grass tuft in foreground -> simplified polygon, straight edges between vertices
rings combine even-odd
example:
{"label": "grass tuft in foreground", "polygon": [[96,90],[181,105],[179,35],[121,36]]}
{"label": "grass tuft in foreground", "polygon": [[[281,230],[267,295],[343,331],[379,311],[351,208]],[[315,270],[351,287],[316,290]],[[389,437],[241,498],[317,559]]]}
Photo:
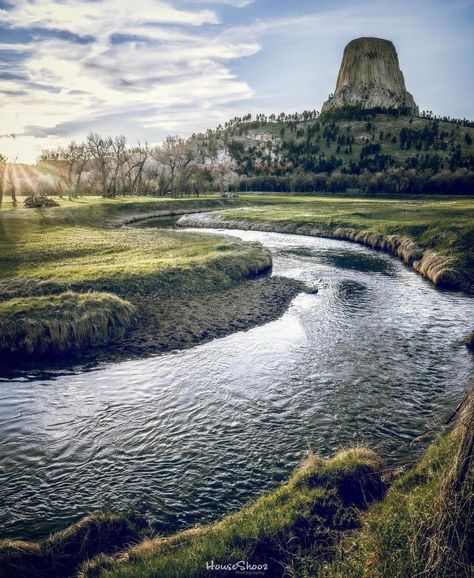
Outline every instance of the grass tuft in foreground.
{"label": "grass tuft in foreground", "polygon": [[[217,574],[208,565],[231,566],[243,560],[253,566],[269,565],[265,576],[282,576],[294,562],[296,554],[304,551],[306,559],[312,559],[311,568],[316,569],[328,554],[342,532],[358,525],[359,508],[366,507],[371,500],[383,497],[384,487],[380,477],[380,460],[371,450],[357,449],[343,451],[327,462],[310,454],[286,483],[248,506],[216,523],[184,531],[168,537],[158,537],[145,541],[116,557],[102,557],[85,564],[80,574],[81,578],[131,578],[174,577],[189,578]],[[346,492],[351,487],[354,493]]]}
{"label": "grass tuft in foreground", "polygon": [[319,576],[330,578],[412,578],[416,576],[430,578],[472,578],[474,545],[474,473],[473,462],[474,440],[474,389],[464,403],[459,421],[454,429],[433,443],[417,466],[395,479],[383,502],[373,504],[363,518],[362,528],[344,539],[338,547],[335,559]]}
{"label": "grass tuft in foreground", "polygon": [[144,521],[132,516],[128,517],[108,513],[89,516],[64,530],[51,535],[48,539],[38,543],[10,540],[0,541],[0,578],[64,578],[72,575],[83,561],[93,557],[100,553],[112,553],[141,540],[145,537],[148,530]]}
{"label": "grass tuft in foreground", "polygon": [[68,292],[56,295],[10,299],[0,303],[0,354],[60,353],[86,347],[106,344],[122,336],[135,319],[136,315],[135,307],[128,302],[112,294],[92,292],[82,294]]}

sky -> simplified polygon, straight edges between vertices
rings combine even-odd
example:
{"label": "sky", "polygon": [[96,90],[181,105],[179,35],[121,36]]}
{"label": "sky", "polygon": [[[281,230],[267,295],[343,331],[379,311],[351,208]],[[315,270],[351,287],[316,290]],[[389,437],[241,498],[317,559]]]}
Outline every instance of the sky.
{"label": "sky", "polygon": [[158,143],[168,134],[188,135],[214,127],[237,115],[319,109],[334,88],[344,47],[353,37],[376,36],[394,41],[408,89],[422,110],[430,110],[437,114],[474,119],[474,0],[221,0],[0,0],[0,152],[19,162],[34,162],[40,151],[84,139],[90,131],[111,135],[125,135],[130,143]]}

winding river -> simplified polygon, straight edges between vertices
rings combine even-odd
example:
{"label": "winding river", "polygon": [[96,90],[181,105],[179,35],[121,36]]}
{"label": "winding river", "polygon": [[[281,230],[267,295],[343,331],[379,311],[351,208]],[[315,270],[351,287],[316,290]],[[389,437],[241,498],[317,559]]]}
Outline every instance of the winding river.
{"label": "winding river", "polygon": [[47,379],[24,375],[14,380],[0,380],[0,534],[13,537],[39,538],[101,508],[138,511],[165,532],[217,518],[284,480],[308,448],[327,456],[344,444],[369,443],[391,462],[414,459],[428,442],[427,432],[436,429],[462,397],[474,364],[461,339],[472,327],[472,299],[462,294],[439,291],[392,257],[348,242],[273,233],[224,231],[247,240],[258,240],[272,249],[275,274],[296,278],[321,287],[318,295],[298,294],[286,313],[276,321],[189,349],[148,358],[101,366],[91,371],[54,375]]}

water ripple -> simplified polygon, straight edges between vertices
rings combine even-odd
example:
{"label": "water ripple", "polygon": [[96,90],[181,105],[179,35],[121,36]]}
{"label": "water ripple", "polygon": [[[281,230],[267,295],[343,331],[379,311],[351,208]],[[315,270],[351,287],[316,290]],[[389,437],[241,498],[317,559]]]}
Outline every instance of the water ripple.
{"label": "water ripple", "polygon": [[447,414],[460,398],[474,364],[461,339],[472,327],[472,298],[459,294],[439,291],[391,257],[350,243],[280,234],[225,231],[270,246],[274,255],[274,273],[320,284],[319,295],[298,295],[285,315],[277,321],[187,350],[111,365],[89,372],[50,375],[50,379],[20,378],[14,381],[0,380],[0,526],[5,537],[39,538],[99,508],[134,509],[143,513],[162,530],[167,531],[210,520],[232,510],[284,479],[309,447],[326,456],[345,444],[363,442],[377,448],[392,462],[417,454],[422,446],[410,443]]}

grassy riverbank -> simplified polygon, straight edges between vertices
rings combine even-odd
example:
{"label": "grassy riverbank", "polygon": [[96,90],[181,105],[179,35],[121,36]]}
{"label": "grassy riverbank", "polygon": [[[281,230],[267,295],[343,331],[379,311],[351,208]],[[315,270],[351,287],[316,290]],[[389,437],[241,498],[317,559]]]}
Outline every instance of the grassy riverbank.
{"label": "grassy riverbank", "polygon": [[412,578],[417,575],[435,578],[469,578],[471,569],[474,503],[473,441],[474,437],[474,396],[472,391],[453,430],[437,438],[413,468],[391,474],[393,478],[386,496],[382,461],[372,452],[362,448],[340,452],[327,461],[310,456],[294,473],[288,482],[240,511],[214,524],[183,532],[170,537],[158,537],[138,545],[116,557],[104,557],[84,566],[81,578],[125,578],[180,577],[194,578],[217,575],[206,569],[206,562],[229,564],[244,560],[254,564],[269,564],[269,570],[262,575],[301,578]]}
{"label": "grassy riverbank", "polygon": [[[84,564],[80,577],[104,576],[143,578],[159,577],[188,578],[211,575],[206,570],[206,563],[214,560],[216,564],[231,564],[243,559],[253,564],[267,564],[269,569],[264,575],[275,577],[281,575],[282,563],[286,563],[300,551],[310,552],[316,556],[326,556],[343,531],[358,526],[359,508],[365,508],[370,501],[383,495],[384,487],[380,477],[381,461],[373,452],[362,448],[338,452],[331,460],[322,460],[310,454],[295,471],[289,481],[241,510],[213,524],[194,528],[166,537],[156,536],[142,541],[121,553],[118,559],[101,556]],[[24,569],[28,553],[32,554],[46,549],[44,544],[6,541],[0,544],[0,566],[20,575]],[[56,560],[50,560],[50,578],[56,578],[55,567],[62,568],[65,562],[59,554]],[[61,543],[63,535],[69,536],[77,526],[72,526],[71,530],[53,535],[47,542]],[[109,531],[110,520],[106,516],[103,530]],[[80,561],[76,558],[71,564],[70,574]],[[35,578],[41,574],[32,572],[30,577]],[[88,545],[87,537],[83,537],[86,549]]]}
{"label": "grassy riverbank", "polygon": [[[136,227],[123,227],[152,217],[212,210],[211,217],[204,220],[198,215],[192,215],[184,222],[197,226],[224,226],[311,234],[353,240],[396,255],[438,285],[472,291],[474,284],[474,200],[457,198],[378,199],[289,195],[251,194],[235,199],[222,199],[215,195],[192,199],[129,197],[118,199],[85,198],[74,201],[63,200],[60,207],[33,210],[5,203],[0,211],[0,243],[2,274],[0,282],[1,317],[0,348],[4,354],[19,354],[63,352],[91,345],[105,344],[122,336],[126,327],[132,325],[130,314],[119,315],[111,305],[113,297],[121,297],[124,310],[139,309],[135,319],[139,319],[144,300],[174,299],[230,289],[237,282],[264,272],[271,266],[271,255],[261,246],[213,236]],[[100,323],[83,308],[81,315],[73,315],[64,295],[75,293],[77,301],[90,291],[102,293],[102,301],[95,297],[95,315],[100,317]],[[178,345],[195,343],[196,337],[222,335],[220,329],[209,332],[207,320],[190,329]],[[260,320],[273,318],[300,288],[291,287],[282,288],[285,299]],[[93,324],[103,329],[90,340],[79,337],[84,328]],[[271,301],[280,301],[273,285],[271,294],[263,292]],[[41,310],[49,321],[45,323],[38,319]],[[163,340],[161,335],[155,344],[159,349]]]}
{"label": "grassy riverbank", "polygon": [[57,578],[76,575],[82,578],[200,578],[214,576],[233,576],[237,573],[210,569],[208,565],[230,566],[242,562],[262,568],[262,576],[305,578],[412,578],[417,575],[435,578],[468,578],[472,561],[472,524],[474,509],[474,475],[472,459],[474,432],[474,396],[472,391],[462,407],[454,428],[438,437],[429,447],[418,464],[406,470],[387,473],[378,455],[365,448],[344,449],[327,461],[309,454],[288,481],[240,510],[212,524],[193,528],[168,536],[153,536],[151,529],[135,518],[115,516],[109,514],[92,516],[40,543],[12,541],[0,541],[0,577],[20,576]]}
{"label": "grassy riverbank", "polygon": [[428,449],[417,465],[396,478],[383,501],[373,505],[363,517],[361,529],[356,532],[348,533],[336,547],[334,559],[319,576],[327,578],[409,578],[424,576],[431,578],[471,578],[474,561],[474,389],[464,403],[457,423],[453,430],[437,439]]}
{"label": "grassy riverbank", "polygon": [[[474,200],[465,198],[379,198],[375,199],[302,195],[245,194],[240,198],[247,205],[228,209],[212,214],[220,221],[214,225],[317,235],[356,241],[374,248],[384,250],[399,257],[406,263],[438,285],[470,291],[474,289]],[[190,218],[186,223],[199,225],[199,220]],[[202,226],[212,226],[212,220],[202,222]]]}
{"label": "grassy riverbank", "polygon": [[[143,298],[160,300],[187,294],[202,294],[230,288],[237,282],[263,273],[271,268],[271,255],[263,246],[197,233],[180,233],[170,230],[127,228],[117,226],[148,216],[216,208],[229,205],[216,196],[196,200],[140,199],[105,200],[90,199],[73,202],[64,201],[64,206],[46,209],[5,209],[0,212],[0,243],[2,274],[0,282],[1,318],[0,349],[5,353],[21,353],[62,352],[86,345],[103,344],[123,334],[123,330],[131,324],[137,299]],[[93,339],[79,337],[94,325]]]}

